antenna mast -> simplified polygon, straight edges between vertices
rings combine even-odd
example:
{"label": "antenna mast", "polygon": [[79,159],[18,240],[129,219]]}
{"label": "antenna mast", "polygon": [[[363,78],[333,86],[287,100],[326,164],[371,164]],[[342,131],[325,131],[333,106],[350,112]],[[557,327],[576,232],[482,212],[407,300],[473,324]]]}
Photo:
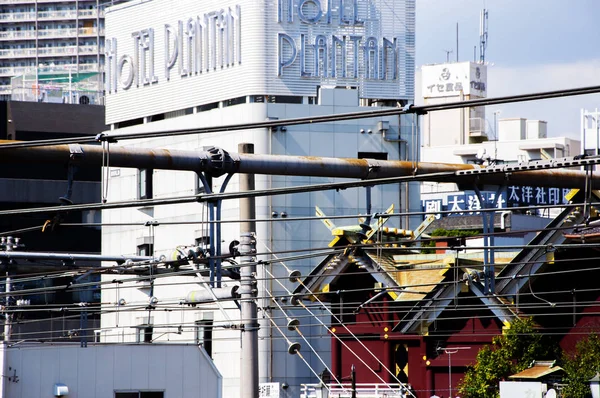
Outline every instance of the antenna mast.
{"label": "antenna mast", "polygon": [[449,63],[450,62],[449,59],[451,53],[453,53],[453,50],[444,50],[442,51],[446,52],[446,63]]}
{"label": "antenna mast", "polygon": [[488,12],[486,9],[482,9],[480,16],[480,63],[484,64],[485,60],[485,52],[487,47],[488,37]]}

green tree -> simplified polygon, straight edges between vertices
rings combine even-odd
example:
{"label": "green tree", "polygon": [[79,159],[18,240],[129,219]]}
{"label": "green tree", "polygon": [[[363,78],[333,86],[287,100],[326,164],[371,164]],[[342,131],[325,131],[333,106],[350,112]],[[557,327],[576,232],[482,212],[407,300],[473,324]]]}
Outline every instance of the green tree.
{"label": "green tree", "polygon": [[563,391],[564,398],[585,398],[591,396],[589,381],[600,369],[600,337],[596,334],[592,334],[578,342],[574,352],[570,353],[565,353],[563,357],[563,368],[566,374],[564,381],[566,385]]}
{"label": "green tree", "polygon": [[534,321],[530,318],[523,318],[514,320],[511,326],[503,335],[494,337],[491,345],[486,345],[478,352],[475,364],[469,366],[465,375],[459,386],[461,397],[468,398],[494,398],[499,396],[499,382],[505,379],[512,374],[525,370],[534,359],[545,359],[554,355],[556,351],[555,346],[548,341],[540,334],[536,332]]}

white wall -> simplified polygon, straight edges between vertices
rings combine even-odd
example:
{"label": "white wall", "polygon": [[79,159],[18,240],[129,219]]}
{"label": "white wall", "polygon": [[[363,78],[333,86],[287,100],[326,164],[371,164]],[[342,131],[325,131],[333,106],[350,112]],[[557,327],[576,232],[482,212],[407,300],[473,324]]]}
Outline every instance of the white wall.
{"label": "white wall", "polygon": [[123,345],[97,344],[82,348],[77,344],[24,344],[9,348],[0,345],[0,353],[4,359],[3,376],[5,389],[2,393],[3,397],[18,398],[52,397],[55,383],[65,384],[69,389],[68,398],[100,398],[113,397],[116,390],[153,390],[165,392],[165,398],[221,398],[221,376],[207,355],[195,345],[159,345],[155,344]]}
{"label": "white wall", "polygon": [[[286,131],[271,132],[266,129],[146,140],[127,144],[142,147],[194,149],[215,145],[236,153],[238,143],[251,142],[255,144],[255,153],[357,158],[359,152],[386,152],[390,160],[401,159],[407,151],[400,142],[386,142],[375,126],[382,119],[390,122],[390,135],[398,134],[399,118],[387,117],[300,126],[289,126]],[[209,126],[234,120],[239,123],[349,112],[365,110],[359,106],[355,90],[324,91],[321,105],[248,103],[119,130],[124,132]],[[217,326],[232,322],[239,323],[239,311],[230,302],[226,316],[214,304],[190,308],[179,304],[189,291],[201,289],[200,279],[193,277],[160,278],[155,281],[154,294],[159,300],[158,309],[152,313],[155,325],[171,325],[154,331],[157,341],[194,341],[193,324],[207,312],[213,312]],[[319,373],[325,367],[297,333],[286,331],[284,339],[265,317],[261,321],[260,355],[261,359],[261,381],[285,382],[291,386],[285,393],[294,397],[300,383],[314,382],[314,376],[299,357],[287,354],[288,339],[302,343],[304,357]],[[135,254],[137,239],[150,234],[150,229],[142,224],[154,218],[160,222],[200,220],[203,208],[199,203],[143,209],[124,209],[103,211],[103,223],[137,223],[137,225],[103,226],[102,253]],[[316,205],[329,215],[353,215],[350,219],[334,221],[339,225],[357,225],[357,214],[366,212],[365,188],[256,198],[256,214],[258,219],[269,220],[272,212],[287,212],[289,218],[314,215]],[[257,223],[257,251],[261,253],[305,250],[301,252],[279,253],[278,258],[309,253],[311,248],[325,248],[333,236],[320,220]],[[134,326],[138,324],[148,302],[148,289],[138,289],[133,282],[109,286],[102,289],[102,301],[107,312],[102,318],[103,340],[113,342],[135,342]],[[214,333],[213,358],[224,377],[223,386],[224,396],[235,397],[239,395],[239,331],[216,327]],[[160,225],[154,229],[155,254],[169,255],[176,246],[194,243],[194,230],[201,229],[199,223],[191,225]],[[155,198],[193,194],[195,173],[157,170],[154,175]],[[330,360],[330,340],[326,329],[305,311],[289,309],[289,314],[301,320],[300,330],[327,364]],[[317,257],[274,264],[270,270],[286,288],[273,281],[262,287],[277,295],[290,295],[286,289],[294,290],[296,286],[287,280],[288,269],[298,269],[306,276],[322,257]],[[372,188],[372,212],[382,212],[393,203],[398,211],[406,209],[405,185],[393,184]],[[121,169],[120,176],[109,180],[109,201],[135,199],[137,179],[135,170]],[[283,176],[256,176],[256,190],[260,189],[331,182],[335,179]],[[225,223],[222,232],[224,251],[231,240],[240,238],[238,223]],[[238,201],[223,201],[223,220],[239,220]],[[411,212],[421,209],[417,188],[409,192]],[[286,315],[275,309],[270,315],[281,325],[287,323]],[[226,192],[238,191],[238,179],[233,175]],[[389,226],[399,226],[399,219],[395,217],[389,220]],[[102,281],[110,281],[124,277],[105,275]],[[328,316],[317,310],[324,323],[328,325]],[[124,307],[115,306],[122,297],[128,304]],[[220,188],[221,178],[214,180],[215,190]],[[258,305],[274,307],[268,299]],[[261,290],[260,297],[268,297],[267,290]],[[176,333],[178,325],[184,326],[181,334]],[[262,273],[259,266],[259,278],[271,276]],[[289,300],[280,303],[290,308]]]}

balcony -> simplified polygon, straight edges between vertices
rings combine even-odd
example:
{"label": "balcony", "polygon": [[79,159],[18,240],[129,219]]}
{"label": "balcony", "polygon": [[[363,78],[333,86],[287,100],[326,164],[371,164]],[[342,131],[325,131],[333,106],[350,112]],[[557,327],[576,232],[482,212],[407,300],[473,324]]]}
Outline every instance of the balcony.
{"label": "balcony", "polygon": [[0,5],[7,4],[29,4],[33,5],[36,3],[59,3],[59,1],[55,0],[39,0],[35,1],[31,0],[0,0]]}
{"label": "balcony", "polygon": [[[4,13],[0,14],[0,22],[22,22],[39,20],[42,21],[63,20],[88,19],[95,19],[99,15],[98,10],[94,9],[84,9],[76,10],[71,10],[40,11],[36,14],[35,12],[22,12]],[[100,13],[102,17],[104,13]]]}
{"label": "balcony", "polygon": [[12,91],[11,85],[0,85],[0,96],[10,95]]}
{"label": "balcony", "polygon": [[32,21],[36,19],[36,13],[34,12],[16,12],[12,13],[4,13],[0,14],[0,22],[15,22],[28,21]]}
{"label": "balcony", "polygon": [[49,29],[16,31],[10,31],[0,32],[0,40],[14,40],[43,39],[67,38],[74,37],[94,37],[98,35],[104,36],[104,28],[99,29],[90,27],[84,27],[82,28]]}
{"label": "balcony", "polygon": [[94,55],[98,53],[98,46],[94,45],[89,45],[85,46],[79,46],[79,51],[77,51],[77,46],[69,46],[41,47],[36,50],[35,48],[17,49],[0,50],[0,59],[28,58],[43,57],[56,57],[82,55]]}
{"label": "balcony", "polygon": [[[39,68],[40,72],[43,68],[44,73],[49,71],[45,69],[51,69],[58,72],[61,71],[63,72],[71,70],[73,73],[80,72],[100,72],[101,70],[98,64],[94,63],[88,64],[70,64],[58,65],[51,67],[45,67],[40,69]],[[31,75],[35,75],[36,69],[34,66],[26,66],[22,67],[0,67],[0,77],[9,77],[22,75],[27,74]]]}
{"label": "balcony", "polygon": [[37,52],[37,48],[26,48],[24,49],[14,49],[0,50],[0,59],[26,58],[32,58],[36,56]]}

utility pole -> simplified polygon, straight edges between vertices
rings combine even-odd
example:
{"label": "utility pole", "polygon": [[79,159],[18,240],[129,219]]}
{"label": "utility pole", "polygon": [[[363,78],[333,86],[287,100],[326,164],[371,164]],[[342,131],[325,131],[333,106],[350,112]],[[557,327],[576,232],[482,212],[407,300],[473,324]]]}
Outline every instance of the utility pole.
{"label": "utility pole", "polygon": [[[12,314],[9,310],[11,300],[12,302],[12,297],[10,296],[11,288],[11,282],[10,273],[8,270],[10,264],[10,260],[7,260],[6,266],[5,281],[5,291],[6,295],[5,298],[4,313],[5,317],[4,328],[4,341],[6,342],[10,341],[12,330]],[[0,237],[0,249],[4,250],[7,252],[11,252],[15,249],[23,246],[20,243],[20,238],[14,238],[11,236],[6,237]]]}
{"label": "utility pole", "polygon": [[461,350],[464,350],[471,349],[471,347],[453,347],[451,348],[440,348],[440,350],[443,350],[448,356],[448,368],[449,376],[448,374],[449,380],[449,392],[448,396],[451,398],[452,396],[452,368],[451,357],[452,355],[457,353]]}
{"label": "utility pole", "polygon": [[459,60],[459,25],[457,21],[456,26],[456,61],[458,64]]}
{"label": "utility pole", "polygon": [[[240,230],[241,236],[239,250],[241,258],[240,265],[241,325],[241,343],[242,347],[240,373],[240,398],[255,398],[259,396],[258,360],[258,334],[259,326],[257,318],[257,283],[256,278],[257,268],[255,264],[256,244],[255,233],[256,229],[255,218],[255,198],[247,197],[239,200],[240,212]],[[239,190],[243,192],[253,191],[255,187],[253,174],[239,174]],[[254,144],[243,143],[238,145],[238,152],[243,153],[254,153]]]}
{"label": "utility pole", "polygon": [[[10,341],[10,338],[12,330],[12,314],[8,311],[11,298],[9,294],[11,290],[11,280],[8,268],[5,275],[5,291],[6,295],[5,300],[5,307],[4,337],[4,341],[6,342]],[[2,242],[0,244],[4,250],[9,251],[13,251],[13,238],[9,236],[6,238],[2,238]]]}

